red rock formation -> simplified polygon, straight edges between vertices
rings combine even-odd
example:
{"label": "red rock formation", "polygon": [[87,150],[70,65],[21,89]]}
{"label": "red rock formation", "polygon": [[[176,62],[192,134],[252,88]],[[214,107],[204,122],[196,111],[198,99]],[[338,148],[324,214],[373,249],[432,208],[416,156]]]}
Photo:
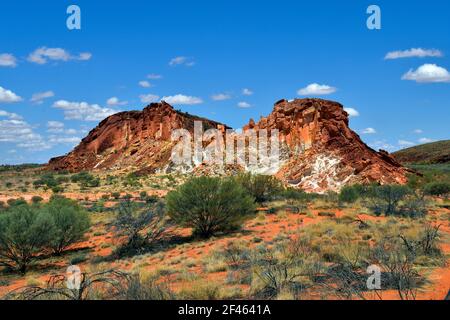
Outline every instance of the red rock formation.
{"label": "red rock formation", "polygon": [[348,127],[348,115],[340,103],[318,99],[298,99],[291,102],[284,100],[279,101],[275,104],[273,112],[266,118],[262,118],[257,124],[252,121],[243,129],[278,129],[280,133],[280,139],[288,150],[288,154],[282,167],[276,176],[291,184],[310,191],[321,192],[328,190],[338,190],[345,184],[378,182],[383,184],[394,183],[407,183],[405,175],[407,170],[385,151],[376,152],[361,141],[358,135]]}
{"label": "red rock formation", "polygon": [[[309,191],[322,192],[329,190],[338,190],[345,184],[378,182],[383,184],[392,183],[405,183],[407,170],[398,163],[385,151],[376,152],[361,141],[358,135],[348,127],[348,115],[340,103],[319,99],[298,99],[291,102],[284,100],[277,102],[272,113],[266,118],[262,117],[256,124],[252,119],[243,130],[279,129],[282,151],[282,164],[276,175],[287,183]],[[105,119],[68,155],[49,160],[49,168],[56,170],[64,169],[74,171],[100,169],[120,169],[124,168],[149,173],[177,168],[171,165],[170,156],[174,143],[170,141],[171,130],[183,128],[193,133],[195,119],[202,121],[204,130],[211,128],[217,128],[222,131],[228,127],[222,124],[176,111],[166,102],[150,104],[142,111],[132,111],[115,114]],[[197,168],[199,172],[214,172],[214,167],[203,164]]]}
{"label": "red rock formation", "polygon": [[151,172],[164,166],[169,162],[172,147],[171,136],[172,130],[183,128],[193,133],[194,121],[202,121],[204,129],[215,128],[225,128],[222,124],[175,110],[168,103],[162,102],[160,103],[152,103],[141,111],[128,111],[115,114],[100,122],[98,126],[89,133],[73,151],[64,156],[51,159],[49,163],[49,168],[55,170],[63,170],[75,171],[99,169],[112,169],[127,168]]}

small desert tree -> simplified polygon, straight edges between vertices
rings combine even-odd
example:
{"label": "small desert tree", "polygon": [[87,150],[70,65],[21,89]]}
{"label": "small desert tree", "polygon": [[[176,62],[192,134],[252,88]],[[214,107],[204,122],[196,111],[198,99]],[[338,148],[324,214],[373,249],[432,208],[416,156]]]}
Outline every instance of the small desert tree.
{"label": "small desert tree", "polygon": [[268,175],[256,175],[249,173],[244,173],[239,175],[235,178],[236,182],[240,184],[248,193],[254,197],[257,203],[262,203],[270,200],[283,191],[283,186],[281,181],[272,176]]}
{"label": "small desert tree", "polygon": [[113,224],[118,235],[125,237],[125,242],[115,253],[120,256],[142,253],[156,243],[169,235],[169,225],[164,215],[164,205],[160,202],[143,205],[139,203],[135,203],[129,200],[126,200],[120,203],[117,215]]}
{"label": "small desert tree", "polygon": [[38,255],[43,253],[50,242],[52,233],[54,227],[52,219],[49,215],[42,212],[38,209],[25,204],[11,207],[0,215],[0,265],[2,265],[25,274],[29,266]]}
{"label": "small desert tree", "polygon": [[428,195],[435,196],[446,196],[450,194],[450,183],[448,182],[433,182],[426,184],[423,189],[424,193]]}
{"label": "small desert tree", "polygon": [[407,195],[411,194],[411,190],[407,186],[399,185],[383,185],[381,186],[373,185],[368,188],[368,196],[371,201],[371,208],[377,214],[385,213],[387,215],[391,215],[398,214],[398,205]]}
{"label": "small desert tree", "polygon": [[174,191],[170,192],[167,196],[167,201],[168,215],[177,223],[186,227],[193,227],[194,233],[204,238],[210,237],[217,233],[238,227],[246,216],[254,212],[255,206],[252,198],[241,186],[232,179],[223,179],[211,177],[200,177],[191,179]]}
{"label": "small desert tree", "polygon": [[70,245],[82,239],[84,235],[90,227],[90,220],[87,212],[74,201],[60,196],[53,196],[47,205],[45,205],[42,210],[50,216],[54,224],[53,233],[50,245],[51,248],[54,253],[59,255]]}

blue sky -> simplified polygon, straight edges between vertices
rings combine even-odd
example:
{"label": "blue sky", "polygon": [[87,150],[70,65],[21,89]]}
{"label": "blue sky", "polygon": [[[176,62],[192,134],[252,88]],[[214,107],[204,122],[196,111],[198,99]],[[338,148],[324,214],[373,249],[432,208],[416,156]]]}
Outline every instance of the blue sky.
{"label": "blue sky", "polygon": [[[65,154],[105,116],[118,110],[141,110],[147,101],[164,98],[173,102],[176,108],[223,122],[235,128],[272,111],[274,101],[284,98],[318,97],[339,101],[346,107],[356,109],[359,115],[351,117],[350,124],[371,147],[393,150],[429,141],[449,138],[450,102],[450,2],[441,0],[417,1],[221,1],[61,1],[18,1],[2,2],[0,14],[0,163],[46,162],[50,157]],[[71,3],[81,7],[81,30],[68,30],[66,26],[66,9]],[[371,3],[381,7],[381,30],[368,30],[366,9]]]}

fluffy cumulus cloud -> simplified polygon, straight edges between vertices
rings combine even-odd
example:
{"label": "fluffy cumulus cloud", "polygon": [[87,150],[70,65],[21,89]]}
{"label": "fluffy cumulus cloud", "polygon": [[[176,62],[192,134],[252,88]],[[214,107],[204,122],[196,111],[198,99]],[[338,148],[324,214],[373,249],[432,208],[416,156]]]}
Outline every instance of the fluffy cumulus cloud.
{"label": "fluffy cumulus cloud", "polygon": [[326,95],[331,94],[337,91],[337,88],[327,85],[322,85],[317,83],[313,83],[311,84],[310,84],[306,87],[299,90],[296,92],[300,95]]}
{"label": "fluffy cumulus cloud", "polygon": [[252,105],[244,101],[240,101],[242,102],[238,102],[237,106],[240,108],[250,108],[251,106]]}
{"label": "fluffy cumulus cloud", "polygon": [[407,147],[415,145],[415,143],[410,141],[404,140],[399,140],[398,143],[399,146],[403,147]]}
{"label": "fluffy cumulus cloud", "polygon": [[363,134],[375,134],[376,132],[377,131],[373,128],[369,127],[364,129],[360,132]]}
{"label": "fluffy cumulus cloud", "polygon": [[57,121],[48,121],[47,124],[47,131],[50,132],[55,133],[59,133],[64,131],[64,123]]}
{"label": "fluffy cumulus cloud", "polygon": [[218,93],[220,94],[216,94],[211,96],[212,100],[217,101],[222,101],[231,99],[231,95],[224,93]]}
{"label": "fluffy cumulus cloud", "polygon": [[201,98],[193,96],[189,96],[181,94],[176,94],[178,95],[169,96],[165,96],[160,99],[172,105],[194,105],[203,103],[203,101]]}
{"label": "fluffy cumulus cloud", "polygon": [[169,65],[172,66],[184,65],[185,66],[193,66],[195,63],[193,59],[188,57],[182,56],[178,56],[173,58],[169,61]]}
{"label": "fluffy cumulus cloud", "polygon": [[374,149],[382,149],[391,152],[397,149],[399,149],[384,140],[379,140],[372,143],[369,143],[369,146]]}
{"label": "fluffy cumulus cloud", "polygon": [[242,94],[248,96],[254,95],[252,94],[255,93],[251,90],[247,88],[245,88],[242,90]]}
{"label": "fluffy cumulus cloud", "polygon": [[22,120],[10,119],[5,120],[0,120],[0,142],[15,143],[18,147],[26,149],[33,151],[40,151],[50,149],[51,145],[39,134],[34,132],[32,126],[26,122]]}
{"label": "fluffy cumulus cloud", "polygon": [[355,117],[359,116],[359,112],[356,109],[352,108],[344,108],[344,112],[345,110],[349,115],[351,117]]}
{"label": "fluffy cumulus cloud", "polygon": [[122,106],[128,104],[128,101],[120,101],[119,98],[115,97],[112,97],[107,100],[107,105],[110,106]]}
{"label": "fluffy cumulus cloud", "polygon": [[158,74],[156,74],[152,73],[152,74],[147,75],[147,78],[153,80],[158,80],[162,78],[162,75]]}
{"label": "fluffy cumulus cloud", "polygon": [[10,103],[19,102],[23,100],[22,98],[10,90],[4,88],[0,86],[0,103]]}
{"label": "fluffy cumulus cloud", "polygon": [[408,80],[415,81],[419,83],[429,83],[446,82],[450,82],[450,73],[446,69],[435,64],[424,64],[416,70],[411,69],[406,73],[402,76],[402,80]]}
{"label": "fluffy cumulus cloud", "polygon": [[96,121],[100,121],[109,116],[118,112],[119,111],[109,108],[104,108],[97,104],[90,104],[86,102],[71,102],[64,100],[59,100],[54,103],[53,107],[64,110],[65,119],[70,120]]}
{"label": "fluffy cumulus cloud", "polygon": [[5,117],[9,119],[17,120],[21,120],[22,118],[21,116],[15,113],[8,112],[3,110],[0,110],[0,117]]}
{"label": "fluffy cumulus cloud", "polygon": [[386,54],[385,58],[386,60],[390,60],[404,58],[411,58],[416,57],[420,58],[427,57],[443,57],[443,53],[439,50],[435,49],[433,49],[411,48],[411,49],[400,51],[393,51]]}
{"label": "fluffy cumulus cloud", "polygon": [[150,103],[157,102],[159,100],[159,96],[154,94],[142,94],[144,95],[140,95],[139,97],[142,103]]}
{"label": "fluffy cumulus cloud", "polygon": [[434,141],[433,139],[425,138],[420,138],[418,141],[419,143],[424,144],[434,142]]}
{"label": "fluffy cumulus cloud", "polygon": [[14,55],[6,53],[2,53],[4,54],[0,54],[0,67],[11,67],[13,68],[17,66],[17,60],[14,56]]}
{"label": "fluffy cumulus cloud", "polygon": [[56,61],[62,61],[77,60],[82,61],[91,60],[92,54],[88,52],[81,53],[78,55],[71,55],[67,50],[60,48],[54,48],[40,47],[33,52],[29,55],[27,60],[30,62],[40,64],[46,64],[49,60]]}
{"label": "fluffy cumulus cloud", "polygon": [[153,85],[149,84],[151,83],[145,80],[139,81],[139,86],[146,88],[148,88],[152,86]]}
{"label": "fluffy cumulus cloud", "polygon": [[31,99],[29,100],[32,102],[38,104],[42,104],[45,99],[53,97],[55,95],[53,91],[44,91],[46,92],[41,92],[33,94]]}

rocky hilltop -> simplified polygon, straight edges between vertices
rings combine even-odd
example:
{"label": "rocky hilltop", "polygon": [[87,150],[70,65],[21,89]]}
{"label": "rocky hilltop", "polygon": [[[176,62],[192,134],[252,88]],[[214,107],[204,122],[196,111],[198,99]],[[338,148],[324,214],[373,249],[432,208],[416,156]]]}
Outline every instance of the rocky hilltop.
{"label": "rocky hilltop", "polygon": [[[375,151],[362,142],[358,135],[348,127],[348,115],[340,103],[319,99],[298,99],[291,101],[281,100],[276,103],[272,113],[256,122],[251,120],[242,130],[278,129],[280,146],[283,151],[281,157],[281,165],[275,175],[286,183],[309,191],[322,192],[329,190],[338,190],[345,184],[378,182],[382,184],[393,183],[405,184],[407,170],[385,151]],[[50,169],[75,171],[101,169],[132,169],[143,173],[166,172],[178,169],[171,162],[171,153],[175,143],[171,141],[171,132],[175,129],[185,129],[192,133],[194,129],[194,121],[202,121],[203,130],[214,128],[224,132],[228,127],[223,124],[177,111],[166,102],[151,104],[141,111],[122,112],[108,117],[89,133],[73,151],[64,156],[51,159],[48,165]],[[195,168],[186,168],[199,172],[214,172],[202,165]]]}

